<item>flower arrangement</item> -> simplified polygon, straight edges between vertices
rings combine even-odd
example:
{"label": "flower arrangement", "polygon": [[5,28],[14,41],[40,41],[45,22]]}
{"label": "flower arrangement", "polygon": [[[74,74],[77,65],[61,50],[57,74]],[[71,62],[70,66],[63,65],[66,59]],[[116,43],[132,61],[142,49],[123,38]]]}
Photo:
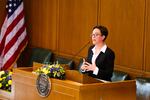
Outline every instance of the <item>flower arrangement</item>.
{"label": "flower arrangement", "polygon": [[1,89],[11,92],[12,76],[12,72],[10,71],[0,71],[0,89]]}
{"label": "flower arrangement", "polygon": [[60,64],[56,63],[56,64],[49,65],[45,65],[41,67],[34,71],[32,72],[34,73],[39,75],[39,74],[43,73],[47,75],[51,78],[64,79],[65,79],[65,70],[64,69]]}

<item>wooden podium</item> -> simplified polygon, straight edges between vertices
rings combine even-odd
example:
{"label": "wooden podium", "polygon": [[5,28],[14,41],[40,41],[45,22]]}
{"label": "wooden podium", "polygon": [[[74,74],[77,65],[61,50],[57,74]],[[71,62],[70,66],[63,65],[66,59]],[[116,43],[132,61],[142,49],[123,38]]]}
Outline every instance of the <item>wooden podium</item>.
{"label": "wooden podium", "polygon": [[132,81],[113,82],[104,83],[100,81],[98,81],[92,78],[85,75],[78,73],[80,72],[69,70],[71,71],[66,71],[66,80],[53,79],[53,78],[50,79],[52,83],[51,86],[51,90],[49,96],[45,97],[43,97],[39,96],[39,95],[36,88],[36,83],[37,75],[33,74],[32,72],[32,68],[17,68],[13,70],[13,74],[12,79],[13,79],[12,92],[12,98],[10,99],[17,100],[136,100],[136,90],[135,81],[131,80]]}

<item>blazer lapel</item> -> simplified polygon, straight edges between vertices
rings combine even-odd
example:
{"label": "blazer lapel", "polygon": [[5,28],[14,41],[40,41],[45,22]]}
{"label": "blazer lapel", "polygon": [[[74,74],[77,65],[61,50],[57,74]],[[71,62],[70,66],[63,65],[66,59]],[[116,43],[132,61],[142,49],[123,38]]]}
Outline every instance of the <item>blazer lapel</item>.
{"label": "blazer lapel", "polygon": [[99,52],[101,53],[97,56],[96,61],[96,65],[99,64],[100,64],[104,61],[105,57],[106,54],[102,52]]}
{"label": "blazer lapel", "polygon": [[92,63],[92,58],[93,54],[92,49],[89,56],[89,58],[88,62],[91,63]]}

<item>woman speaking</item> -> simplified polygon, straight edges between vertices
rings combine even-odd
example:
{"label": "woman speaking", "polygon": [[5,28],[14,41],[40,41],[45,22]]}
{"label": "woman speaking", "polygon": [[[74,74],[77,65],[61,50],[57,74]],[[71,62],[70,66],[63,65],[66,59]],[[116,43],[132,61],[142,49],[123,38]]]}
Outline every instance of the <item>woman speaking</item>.
{"label": "woman speaking", "polygon": [[87,60],[83,59],[83,63],[81,67],[81,71],[84,73],[88,73],[89,76],[100,79],[108,81],[111,81],[111,79],[114,67],[114,63],[115,55],[113,51],[106,45],[105,41],[108,35],[108,31],[106,27],[102,26],[95,26],[93,29],[91,36],[93,45],[89,48],[88,53]]}

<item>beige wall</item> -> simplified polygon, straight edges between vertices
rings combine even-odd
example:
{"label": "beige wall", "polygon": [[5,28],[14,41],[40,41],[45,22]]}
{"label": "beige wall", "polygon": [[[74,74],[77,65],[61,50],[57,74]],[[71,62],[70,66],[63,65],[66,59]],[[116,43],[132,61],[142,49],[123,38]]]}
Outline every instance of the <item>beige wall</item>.
{"label": "beige wall", "polygon": [[[107,41],[108,46],[114,50],[116,55],[116,59],[115,62],[116,66],[115,68],[129,73],[134,76],[142,76],[140,75],[150,76],[149,71],[150,73],[150,51],[149,53],[150,47],[150,17],[149,18],[150,10],[150,0],[24,0],[25,2],[26,19],[27,25],[27,30],[30,37],[30,45],[40,47],[47,48],[53,50],[57,54],[69,57],[73,55],[90,39],[89,35],[91,34],[92,27],[97,24],[101,24],[107,26],[109,30],[109,35]],[[85,57],[87,53],[87,46],[79,55],[79,57]],[[0,0],[0,13],[3,12],[4,2],[3,0]],[[0,14],[0,25],[2,22],[3,15]]]}

